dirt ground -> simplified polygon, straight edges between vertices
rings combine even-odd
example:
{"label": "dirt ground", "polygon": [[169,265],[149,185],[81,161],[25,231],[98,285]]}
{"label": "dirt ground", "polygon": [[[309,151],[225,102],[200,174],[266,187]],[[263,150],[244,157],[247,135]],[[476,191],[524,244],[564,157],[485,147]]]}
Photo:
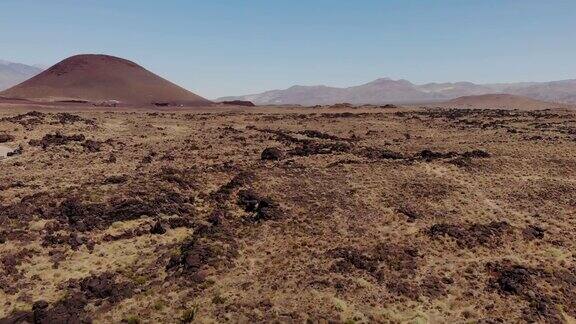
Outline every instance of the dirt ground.
{"label": "dirt ground", "polygon": [[576,311],[576,111],[445,110],[428,108],[339,107],[301,108],[222,108],[173,111],[130,110],[98,111],[5,105],[0,108],[0,135],[5,134],[5,145],[19,151],[0,161],[0,314],[0,323],[53,323],[57,321],[107,323],[255,322],[435,323],[574,322]]}

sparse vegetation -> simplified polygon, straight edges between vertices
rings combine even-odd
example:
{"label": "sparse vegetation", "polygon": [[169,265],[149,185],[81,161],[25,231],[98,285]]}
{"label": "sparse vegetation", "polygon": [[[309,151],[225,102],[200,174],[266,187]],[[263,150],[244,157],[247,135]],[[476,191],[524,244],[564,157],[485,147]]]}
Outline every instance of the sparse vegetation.
{"label": "sparse vegetation", "polygon": [[181,323],[192,323],[196,317],[197,313],[197,308],[195,307],[193,307],[184,311],[181,317]]}
{"label": "sparse vegetation", "polygon": [[21,108],[0,110],[0,132],[14,137],[9,147],[23,146],[20,154],[0,161],[0,295],[0,319],[23,318],[32,323],[40,319],[113,323],[213,322],[418,322],[547,322],[576,317],[573,223],[575,182],[574,133],[576,118],[574,112],[440,109],[338,105],[334,107],[298,108],[241,107],[152,112],[129,109],[73,112],[56,109],[30,113]]}
{"label": "sparse vegetation", "polygon": [[162,311],[166,306],[166,304],[164,300],[159,300],[155,302],[153,308],[157,311]]}
{"label": "sparse vegetation", "polygon": [[129,324],[140,324],[141,322],[138,318],[134,316],[131,316],[121,321],[124,323]]}

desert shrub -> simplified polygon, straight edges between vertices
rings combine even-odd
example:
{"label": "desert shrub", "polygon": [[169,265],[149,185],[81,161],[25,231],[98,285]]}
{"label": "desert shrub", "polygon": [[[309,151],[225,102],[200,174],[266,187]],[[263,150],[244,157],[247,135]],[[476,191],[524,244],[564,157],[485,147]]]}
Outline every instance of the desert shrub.
{"label": "desert shrub", "polygon": [[123,323],[132,324],[138,324],[142,322],[135,316],[131,316],[127,318],[122,320]]}
{"label": "desert shrub", "polygon": [[195,319],[197,312],[197,307],[193,307],[183,312],[181,319],[181,323],[190,323]]}

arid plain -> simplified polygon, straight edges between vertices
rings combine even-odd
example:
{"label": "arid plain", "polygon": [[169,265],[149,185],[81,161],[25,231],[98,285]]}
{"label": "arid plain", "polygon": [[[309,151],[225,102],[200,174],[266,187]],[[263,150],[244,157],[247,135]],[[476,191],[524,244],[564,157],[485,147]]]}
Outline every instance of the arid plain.
{"label": "arid plain", "polygon": [[0,312],[1,324],[34,320],[107,323],[216,322],[382,322],[386,323],[459,322],[571,322],[576,316],[576,112],[564,110],[479,110],[408,107],[247,107],[142,110],[91,108],[45,108],[5,103],[0,111],[0,134],[5,134],[6,146],[20,151],[0,161]]}

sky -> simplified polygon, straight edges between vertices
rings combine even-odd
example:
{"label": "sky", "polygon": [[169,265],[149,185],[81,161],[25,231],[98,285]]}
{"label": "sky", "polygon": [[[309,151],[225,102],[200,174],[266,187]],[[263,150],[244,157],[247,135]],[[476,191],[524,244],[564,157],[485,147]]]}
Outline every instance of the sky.
{"label": "sky", "polygon": [[381,77],[410,80],[415,83],[465,81],[481,83],[576,79],[576,0],[570,0],[355,0],[297,0],[285,1],[263,0],[158,1],[154,0],[0,0],[0,59],[27,64],[51,65],[71,55],[85,53],[109,54],[129,59],[182,86],[207,98],[254,93],[298,85],[352,86],[368,82]]}

